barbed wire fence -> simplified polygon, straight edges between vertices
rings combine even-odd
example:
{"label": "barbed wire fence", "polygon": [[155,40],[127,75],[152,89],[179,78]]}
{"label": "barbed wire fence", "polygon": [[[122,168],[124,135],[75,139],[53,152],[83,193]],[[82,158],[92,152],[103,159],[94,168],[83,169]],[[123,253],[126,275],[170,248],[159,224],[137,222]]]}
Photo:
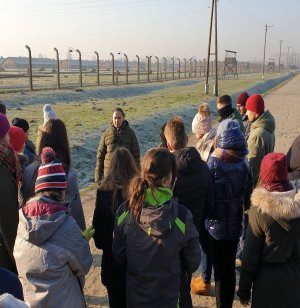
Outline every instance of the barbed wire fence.
{"label": "barbed wire fence", "polygon": [[[66,58],[61,58],[58,50],[54,48],[56,58],[32,57],[30,47],[26,45],[28,52],[28,57],[24,56],[14,57],[0,58],[0,92],[6,92],[23,90],[54,89],[80,88],[91,86],[105,86],[160,82],[192,78],[199,79],[206,76],[206,59],[200,60],[193,58],[183,58],[169,57],[145,56],[144,58],[137,55],[132,60],[125,54],[120,52],[116,55],[110,52],[108,59],[100,59],[97,51],[94,52],[95,56],[93,60],[82,59],[81,50],[70,48]],[[237,68],[238,74],[250,74],[262,72],[262,64],[258,63],[244,62],[238,62]],[[230,76],[223,76],[224,62],[218,61],[218,75],[222,78],[230,78]],[[209,67],[209,76],[213,76],[215,63],[211,61]],[[72,58],[76,56],[77,60]]]}

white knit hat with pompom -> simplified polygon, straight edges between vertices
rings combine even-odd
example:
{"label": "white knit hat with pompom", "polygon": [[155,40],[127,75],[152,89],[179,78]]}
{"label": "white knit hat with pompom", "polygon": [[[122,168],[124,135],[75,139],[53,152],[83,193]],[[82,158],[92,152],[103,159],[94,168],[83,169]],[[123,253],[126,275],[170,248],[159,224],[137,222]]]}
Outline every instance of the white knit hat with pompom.
{"label": "white knit hat with pompom", "polygon": [[57,119],[57,115],[50,104],[45,104],[43,108],[44,118],[44,126],[49,120],[53,119]]}

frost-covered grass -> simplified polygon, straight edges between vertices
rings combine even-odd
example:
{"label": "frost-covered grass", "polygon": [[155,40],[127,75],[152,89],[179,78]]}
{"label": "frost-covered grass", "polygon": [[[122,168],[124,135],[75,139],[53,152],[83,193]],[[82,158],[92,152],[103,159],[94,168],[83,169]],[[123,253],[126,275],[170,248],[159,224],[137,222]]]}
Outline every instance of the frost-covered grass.
{"label": "frost-covered grass", "polygon": [[[1,95],[1,99],[7,102],[9,118],[22,117],[28,120],[31,126],[31,139],[36,140],[37,129],[43,120],[42,108],[45,103],[51,103],[57,114],[66,124],[72,149],[73,164],[78,174],[80,185],[82,187],[92,182],[97,148],[100,136],[111,120],[112,112],[115,107],[120,107],[124,109],[127,119],[136,132],[139,140],[142,152],[159,143],[159,131],[162,124],[173,115],[177,114],[183,117],[188,131],[190,130],[190,123],[193,116],[197,111],[198,104],[205,101],[209,103],[214,111],[215,105],[215,99],[213,95],[204,95],[204,80],[190,79],[161,83],[112,87],[90,88],[80,92],[73,90],[30,92],[19,94]],[[257,92],[262,94],[282,81],[269,75],[269,79],[262,82],[259,75],[248,75],[236,80],[219,80],[219,95],[236,93],[250,89],[250,93]],[[213,82],[210,80],[210,87],[213,88]]]}

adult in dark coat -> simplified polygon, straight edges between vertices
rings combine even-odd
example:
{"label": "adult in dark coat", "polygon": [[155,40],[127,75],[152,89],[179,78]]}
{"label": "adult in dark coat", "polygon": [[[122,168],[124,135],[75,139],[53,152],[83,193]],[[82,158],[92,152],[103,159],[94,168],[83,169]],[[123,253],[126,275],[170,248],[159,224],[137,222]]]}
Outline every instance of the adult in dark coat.
{"label": "adult in dark coat", "polygon": [[241,234],[242,228],[243,211],[250,206],[250,197],[253,187],[252,175],[249,164],[246,158],[247,152],[246,141],[244,135],[241,131],[237,122],[233,120],[224,120],[219,126],[217,132],[217,147],[207,161],[213,181],[214,193],[214,205],[206,221],[206,225],[210,236],[210,240],[215,278],[217,307],[222,308],[232,307],[235,290],[235,260],[239,238]]}
{"label": "adult in dark coat", "polygon": [[95,178],[95,182],[99,182],[107,175],[107,171],[109,167],[111,161],[111,157],[114,150],[119,147],[124,147],[128,149],[133,156],[136,161],[136,163],[139,167],[140,161],[140,151],[138,141],[134,132],[130,127],[128,121],[125,120],[125,115],[124,111],[120,108],[116,108],[113,113],[113,118],[111,126],[102,134],[98,148],[97,156],[96,161]]}
{"label": "adult in dark coat", "polygon": [[199,239],[202,251],[202,262],[201,264],[202,278],[198,285],[202,284],[196,289],[191,290],[197,294],[209,293],[210,289],[211,271],[212,269],[208,243],[208,234],[205,228],[204,223],[205,214],[213,206],[213,191],[211,177],[207,164],[202,160],[199,153],[195,147],[187,147],[188,138],[187,137],[182,119],[178,117],[174,117],[168,121],[165,129],[165,133],[168,148],[175,156],[178,170],[177,177],[173,192],[175,197],[178,197],[179,203],[182,204],[191,211],[195,225],[199,234]]}
{"label": "adult in dark coat", "polygon": [[287,154],[288,172],[288,178],[290,181],[295,180],[300,178],[300,134],[293,142]]}
{"label": "adult in dark coat", "polygon": [[254,190],[251,198],[252,206],[249,211],[249,223],[242,261],[241,273],[239,285],[239,289],[237,293],[241,302],[244,306],[248,304],[252,294],[252,308],[261,308],[270,307],[274,308],[293,307],[300,307],[300,294],[299,290],[300,282],[300,195],[299,184],[293,187],[289,184],[287,176],[287,164],[285,155],[280,153],[269,153],[262,161],[260,175],[260,185]]}
{"label": "adult in dark coat", "polygon": [[93,226],[95,230],[94,236],[95,246],[103,251],[101,265],[101,280],[103,285],[107,288],[109,300],[109,304],[111,308],[126,308],[126,264],[121,265],[116,262],[113,256],[112,249],[115,213],[121,203],[127,199],[127,193],[130,181],[138,172],[134,159],[130,153],[126,148],[117,148],[113,153],[108,175],[105,179],[100,182],[97,191],[96,205],[93,218]]}
{"label": "adult in dark coat", "polygon": [[19,219],[18,208],[19,210],[18,197],[18,187],[21,181],[21,169],[19,161],[16,155],[8,143],[9,137],[8,135],[10,127],[7,117],[0,112],[0,192],[0,266],[17,273],[15,261],[13,253]]}

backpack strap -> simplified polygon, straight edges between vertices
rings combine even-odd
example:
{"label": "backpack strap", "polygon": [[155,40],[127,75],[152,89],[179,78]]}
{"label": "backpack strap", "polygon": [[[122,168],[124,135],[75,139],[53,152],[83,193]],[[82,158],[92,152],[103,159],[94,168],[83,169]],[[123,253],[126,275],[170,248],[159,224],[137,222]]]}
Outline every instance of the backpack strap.
{"label": "backpack strap", "polygon": [[185,233],[186,227],[187,209],[182,206],[178,206],[178,212],[177,216],[175,220],[175,223],[179,229],[184,235]]}

